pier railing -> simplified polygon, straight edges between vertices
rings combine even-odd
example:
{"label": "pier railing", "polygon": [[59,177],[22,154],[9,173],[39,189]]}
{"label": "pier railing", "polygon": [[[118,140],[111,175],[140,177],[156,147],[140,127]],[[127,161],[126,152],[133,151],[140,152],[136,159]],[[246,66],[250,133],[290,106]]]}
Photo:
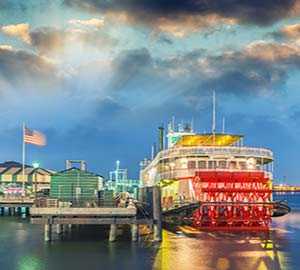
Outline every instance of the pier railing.
{"label": "pier railing", "polygon": [[159,161],[168,158],[189,157],[193,156],[198,157],[205,156],[203,157],[211,156],[217,158],[228,158],[236,156],[241,156],[247,158],[253,157],[263,159],[268,160],[268,162],[273,159],[273,152],[270,150],[265,148],[253,147],[243,146],[245,147],[227,146],[220,146],[216,147],[212,146],[195,146],[193,147],[174,147],[161,151],[155,158],[151,163],[149,168],[156,165]]}
{"label": "pier railing", "polygon": [[44,208],[96,208],[115,207],[117,208],[122,207],[126,207],[133,202],[129,199],[130,200],[121,200],[103,199],[97,198],[93,199],[87,198],[89,199],[83,198],[73,199],[65,198],[55,199],[43,198],[39,198],[36,202],[35,207]]}

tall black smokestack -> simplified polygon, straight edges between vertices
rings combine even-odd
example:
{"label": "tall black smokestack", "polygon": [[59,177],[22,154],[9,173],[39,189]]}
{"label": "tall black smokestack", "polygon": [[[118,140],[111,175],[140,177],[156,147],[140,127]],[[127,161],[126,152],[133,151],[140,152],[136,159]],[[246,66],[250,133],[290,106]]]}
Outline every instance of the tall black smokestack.
{"label": "tall black smokestack", "polygon": [[164,128],[161,124],[161,127],[160,125],[158,129],[159,133],[159,151],[162,151],[164,148]]}

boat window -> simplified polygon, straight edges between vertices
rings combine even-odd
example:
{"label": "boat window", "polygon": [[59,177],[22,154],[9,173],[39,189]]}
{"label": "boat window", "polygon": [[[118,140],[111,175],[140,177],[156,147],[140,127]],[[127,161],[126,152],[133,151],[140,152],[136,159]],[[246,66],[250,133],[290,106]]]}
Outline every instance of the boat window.
{"label": "boat window", "polygon": [[219,161],[219,168],[221,168],[225,169],[227,166],[227,162],[222,160],[223,161]]}
{"label": "boat window", "polygon": [[212,160],[211,159],[208,163],[208,168],[211,169],[216,168],[216,161]]}
{"label": "boat window", "polygon": [[199,161],[198,164],[198,168],[206,168],[206,161],[202,160],[204,161]]}
{"label": "boat window", "polygon": [[195,169],[196,167],[196,162],[194,161],[188,161],[188,168],[191,169]]}
{"label": "boat window", "polygon": [[245,162],[239,162],[239,165],[241,169],[247,169],[247,163]]}
{"label": "boat window", "polygon": [[229,168],[232,169],[236,169],[237,167],[237,162],[235,161],[230,161],[229,164]]}

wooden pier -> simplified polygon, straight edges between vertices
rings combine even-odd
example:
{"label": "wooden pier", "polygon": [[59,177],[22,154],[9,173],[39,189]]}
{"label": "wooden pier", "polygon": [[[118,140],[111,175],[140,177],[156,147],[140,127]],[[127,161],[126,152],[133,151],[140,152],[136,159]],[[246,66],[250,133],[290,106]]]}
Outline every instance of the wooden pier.
{"label": "wooden pier", "polygon": [[[117,225],[131,225],[132,237],[132,241],[137,241],[138,237],[138,225],[143,224],[151,224],[153,220],[139,219],[136,218],[137,211],[136,208],[117,208],[113,207],[95,208],[69,208],[65,207],[53,208],[43,208],[33,207],[30,209],[31,221],[32,224],[43,224],[45,232],[45,241],[51,241],[52,227],[55,226],[59,228],[64,225],[70,226],[75,224],[78,225],[88,225],[86,224],[95,225],[111,225],[109,241],[116,241]],[[61,229],[57,229],[60,234]]]}
{"label": "wooden pier", "polygon": [[34,199],[30,198],[0,198],[0,207],[6,207],[10,208],[17,207],[32,207],[34,203]]}
{"label": "wooden pier", "polygon": [[300,192],[300,186],[296,186],[282,185],[274,185],[273,188],[273,192],[287,192],[291,193],[296,192]]}
{"label": "wooden pier", "polygon": [[143,225],[154,226],[154,241],[162,241],[161,209],[160,196],[160,190],[158,186],[151,189],[151,200],[153,203],[151,207],[150,206],[151,212],[146,215],[144,210],[141,211],[140,206],[143,201],[135,202],[131,199],[125,207],[119,207],[111,203],[110,207],[102,203],[95,201],[89,201],[82,204],[82,202],[76,204],[76,201],[70,202],[48,199],[42,205],[38,204],[30,209],[30,220],[32,224],[40,224],[44,225],[44,241],[51,241],[53,227],[56,227],[56,232],[61,234],[64,226],[70,227],[73,225],[96,225],[110,225],[109,241],[116,241],[118,225],[130,225],[131,229],[131,237],[132,241],[137,241],[139,237],[139,225]]}
{"label": "wooden pier", "polygon": [[0,205],[1,215],[4,215],[5,211],[5,208],[8,208],[8,211],[9,215],[15,215],[16,212],[19,216],[21,213],[21,209],[24,208],[25,208],[25,214],[28,215],[29,215],[29,209],[33,206],[34,202],[34,199],[30,198],[7,198],[1,197],[0,200]]}

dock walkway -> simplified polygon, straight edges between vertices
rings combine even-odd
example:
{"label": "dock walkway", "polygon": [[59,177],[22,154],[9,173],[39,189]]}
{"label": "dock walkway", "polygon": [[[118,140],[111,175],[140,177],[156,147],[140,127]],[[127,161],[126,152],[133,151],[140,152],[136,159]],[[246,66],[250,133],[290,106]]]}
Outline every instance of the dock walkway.
{"label": "dock walkway", "polygon": [[109,241],[116,241],[118,225],[131,225],[131,231],[132,241],[138,241],[139,225],[143,224],[146,225],[151,225],[155,223],[151,215],[141,215],[139,203],[135,204],[132,200],[126,205],[116,205],[114,201],[106,202],[97,200],[75,201],[60,201],[57,199],[46,199],[48,200],[39,201],[37,204],[30,208],[30,222],[33,224],[39,224],[44,225],[44,241],[50,241],[51,239],[53,226],[56,226],[56,233],[62,233],[65,228],[69,228],[73,225],[110,225]]}
{"label": "dock walkway", "polygon": [[10,208],[15,207],[32,207],[33,203],[34,203],[34,199],[25,197],[25,198],[18,197],[14,198],[15,197],[11,198],[0,197],[0,207],[6,207]]}

